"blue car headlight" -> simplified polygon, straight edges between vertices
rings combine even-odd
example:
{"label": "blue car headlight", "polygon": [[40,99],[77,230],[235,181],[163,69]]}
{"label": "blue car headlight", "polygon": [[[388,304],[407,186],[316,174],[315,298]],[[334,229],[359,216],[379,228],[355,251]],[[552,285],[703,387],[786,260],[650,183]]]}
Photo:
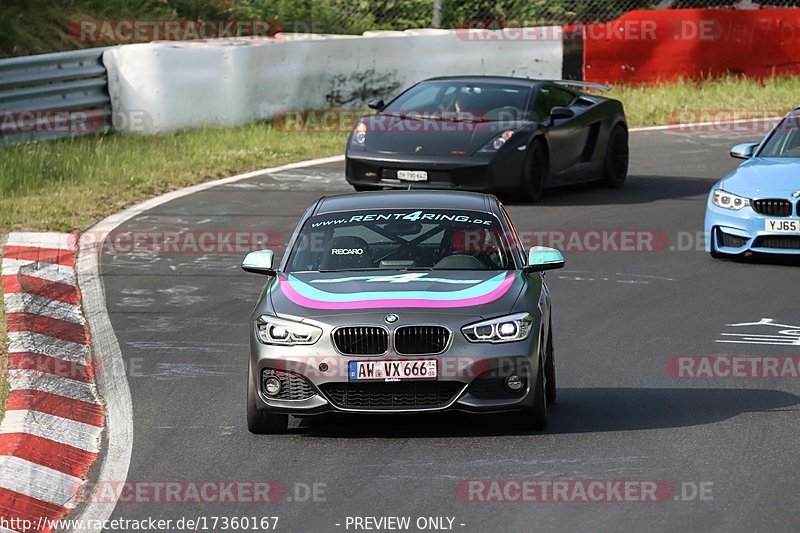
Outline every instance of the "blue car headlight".
{"label": "blue car headlight", "polygon": [[462,332],[469,342],[479,342],[498,343],[519,341],[527,338],[531,332],[534,321],[533,317],[528,313],[520,313],[516,314],[482,321],[467,325],[462,328]]}
{"label": "blue car headlight", "polygon": [[751,205],[751,199],[742,197],[727,192],[720,189],[713,192],[712,203],[717,206],[726,209],[738,211]]}
{"label": "blue car headlight", "polygon": [[265,344],[281,345],[285,346],[300,345],[310,345],[316,343],[322,334],[321,328],[311,325],[278,318],[267,315],[261,315],[256,322],[259,340]]}

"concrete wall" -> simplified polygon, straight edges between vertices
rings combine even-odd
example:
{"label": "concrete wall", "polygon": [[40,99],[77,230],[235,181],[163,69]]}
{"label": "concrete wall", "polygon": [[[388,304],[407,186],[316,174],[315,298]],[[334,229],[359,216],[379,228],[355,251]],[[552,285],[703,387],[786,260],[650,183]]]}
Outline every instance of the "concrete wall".
{"label": "concrete wall", "polygon": [[419,80],[441,75],[490,74],[552,79],[560,79],[562,72],[562,41],[560,28],[542,27],[505,37],[481,30],[415,30],[404,32],[372,32],[365,36],[320,36],[250,40],[135,44],[117,47],[107,51],[103,57],[109,73],[109,90],[114,111],[114,128],[123,131],[154,133],[207,125],[236,125],[269,118],[281,112],[295,110],[362,107],[365,101],[377,95],[387,99]]}

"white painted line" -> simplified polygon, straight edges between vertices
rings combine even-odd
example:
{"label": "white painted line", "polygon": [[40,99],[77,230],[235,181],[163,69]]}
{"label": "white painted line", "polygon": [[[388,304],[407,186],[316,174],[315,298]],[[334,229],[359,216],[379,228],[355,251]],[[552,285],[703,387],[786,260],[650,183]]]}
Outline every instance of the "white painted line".
{"label": "white painted line", "polygon": [[34,370],[8,369],[8,376],[10,391],[21,390],[35,390],[57,395],[89,403],[100,404],[94,384],[45,373]]}
{"label": "white painted line", "polygon": [[99,441],[103,428],[64,418],[45,413],[29,410],[11,410],[6,412],[0,429],[0,433],[25,433],[54,441],[90,452],[99,453]]}
{"label": "white painted line", "polygon": [[26,332],[8,332],[7,337],[8,353],[22,353],[27,352],[50,356],[67,361],[83,364],[87,364],[88,354],[88,346],[59,339],[37,333],[25,331]]}
{"label": "white painted line", "polygon": [[76,236],[71,234],[38,232],[34,233],[22,232],[10,232],[7,237],[6,246],[22,246],[54,249],[75,250],[77,242]]}
{"label": "white painted line", "polygon": [[2,456],[0,460],[0,487],[43,501],[70,509],[74,508],[76,496],[83,483],[81,479],[14,456]]}
{"label": "white painted line", "polygon": [[[97,386],[105,403],[107,450],[99,460],[101,463],[97,483],[111,483],[127,479],[132,449],[133,433],[132,404],[130,389],[120,348],[107,311],[104,286],[99,271],[100,244],[109,233],[125,222],[146,211],[173,200],[198,192],[222,185],[293,169],[344,161],[344,155],[301,162],[247,173],[192,186],[147,200],[106,218],[81,235],[78,260],[76,267],[82,295],[83,310],[92,336],[92,352],[101,364],[102,371],[97,372],[96,379]],[[113,503],[87,502],[78,518],[88,524],[102,523],[110,517],[116,505],[116,499]],[[86,528],[81,533],[100,533],[100,528]]]}
{"label": "white painted line", "polygon": [[61,301],[48,299],[40,296],[26,293],[10,293],[4,295],[6,314],[11,313],[28,313],[45,316],[78,324],[83,324],[84,320],[79,306]]}
{"label": "white painted line", "polygon": [[71,285],[75,285],[76,283],[74,268],[70,266],[25,260],[2,258],[2,275],[16,275],[20,274],[60,283]]}

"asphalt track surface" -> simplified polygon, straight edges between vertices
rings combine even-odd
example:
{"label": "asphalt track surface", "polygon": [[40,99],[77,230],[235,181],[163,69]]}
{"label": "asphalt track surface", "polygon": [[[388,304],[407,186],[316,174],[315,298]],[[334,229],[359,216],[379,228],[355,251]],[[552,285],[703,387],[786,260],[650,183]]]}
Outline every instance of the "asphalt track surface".
{"label": "asphalt track surface", "polygon": [[[293,425],[288,436],[255,436],[246,431],[244,403],[248,317],[264,279],[240,271],[241,254],[136,254],[107,250],[100,260],[109,313],[126,362],[133,401],[134,441],[128,482],[220,480],[276,480],[285,484],[294,500],[295,484],[325,483],[324,501],[271,504],[118,503],[114,518],[171,518],[207,516],[279,516],[278,531],[345,531],[347,516],[412,516],[452,516],[455,531],[612,531],[629,530],[788,531],[800,524],[798,378],[680,378],[667,372],[673,357],[714,355],[797,356],[800,346],[772,344],[787,339],[773,326],[730,326],[770,318],[779,324],[800,325],[798,262],[774,260],[718,261],[709,257],[695,239],[702,232],[705,198],[712,183],[737,165],[726,153],[731,144],[760,137],[753,134],[650,131],[633,133],[630,180],[621,191],[586,185],[550,191],[539,205],[506,203],[519,231],[639,230],[655,235],[654,251],[566,251],[567,267],[546,276],[553,294],[559,399],[551,409],[547,433],[521,434],[507,430],[501,418],[449,415],[395,418],[331,418]],[[164,204],[129,221],[117,231],[273,231],[287,239],[306,206],[317,196],[347,191],[341,162],[265,176],[210,189]],[[673,485],[675,496],[656,503],[478,503],[461,501],[455,492],[460,480],[493,480],[663,480]],[[758,335],[753,344],[717,342],[745,339],[737,334]],[[712,491],[702,499],[691,494],[701,483]]]}

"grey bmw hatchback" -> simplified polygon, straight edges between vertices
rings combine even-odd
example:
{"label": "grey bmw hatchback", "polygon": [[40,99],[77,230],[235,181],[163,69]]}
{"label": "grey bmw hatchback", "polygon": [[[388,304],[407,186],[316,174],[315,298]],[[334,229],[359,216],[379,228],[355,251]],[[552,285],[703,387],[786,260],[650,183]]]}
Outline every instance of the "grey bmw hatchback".
{"label": "grey bmw hatchback", "polygon": [[557,249],[536,246],[526,253],[502,204],[492,195],[445,191],[383,191],[321,197],[309,207],[296,228],[278,265],[271,250],[248,253],[241,266],[245,271],[266,275],[266,282],[250,321],[250,354],[247,387],[247,423],[253,433],[281,433],[287,430],[289,414],[301,417],[333,412],[364,413],[403,413],[457,410],[478,413],[510,412],[520,428],[542,430],[546,424],[547,407],[556,397],[550,294],[545,282],[545,271],[563,267],[565,259]]}

